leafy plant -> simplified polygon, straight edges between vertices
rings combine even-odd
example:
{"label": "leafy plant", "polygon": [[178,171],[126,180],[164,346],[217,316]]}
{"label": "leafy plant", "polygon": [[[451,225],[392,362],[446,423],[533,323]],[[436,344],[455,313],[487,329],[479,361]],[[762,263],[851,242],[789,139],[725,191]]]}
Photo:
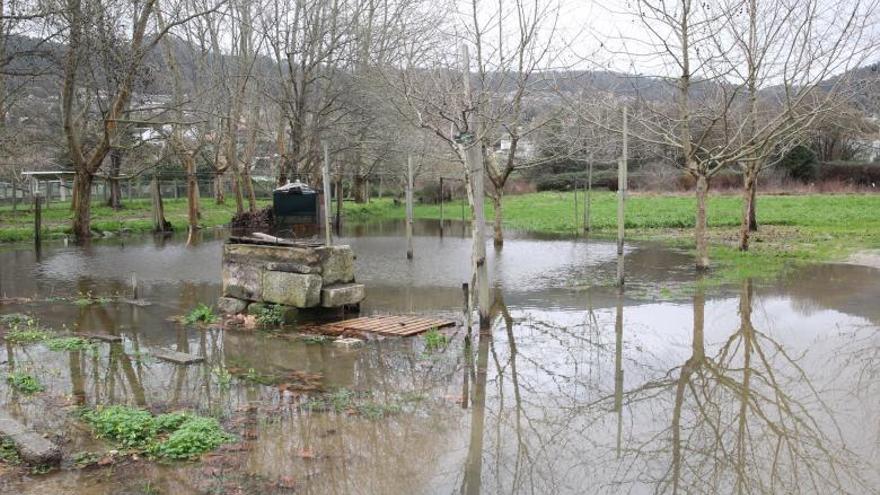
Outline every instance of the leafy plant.
{"label": "leafy plant", "polygon": [[7,376],[7,381],[12,388],[24,394],[28,395],[46,390],[44,387],[37,378],[29,374],[22,372],[15,372]]}
{"label": "leafy plant", "polygon": [[218,317],[210,306],[200,303],[184,317],[184,323],[188,325],[194,325],[198,323],[212,323],[218,320]]}
{"label": "leafy plant", "polygon": [[19,344],[27,344],[41,342],[49,338],[48,333],[43,330],[36,328],[26,328],[22,329],[15,327],[6,333],[4,337],[7,342]]}
{"label": "leafy plant", "polygon": [[85,451],[74,453],[72,458],[74,463],[77,467],[84,467],[92,465],[98,462],[101,458],[100,454],[93,452]]}
{"label": "leafy plant", "polygon": [[449,343],[449,338],[434,328],[432,328],[426,332],[424,336],[425,340],[425,350],[429,352],[445,347]]}
{"label": "leafy plant", "polygon": [[270,305],[261,306],[255,311],[256,321],[262,327],[268,327],[279,326],[284,323],[284,310],[282,306],[269,304]]}
{"label": "leafy plant", "polygon": [[232,376],[226,368],[220,367],[216,367],[212,369],[212,374],[217,378],[218,384],[221,389],[228,389],[230,385],[232,380]]}
{"label": "leafy plant", "polygon": [[6,314],[0,315],[0,324],[11,326],[18,326],[22,325],[27,326],[36,326],[36,321],[33,317],[20,313],[10,313]]}
{"label": "leafy plant", "polygon": [[46,340],[45,344],[51,351],[65,351],[92,350],[96,349],[96,346],[88,340],[80,337],[57,337]]}
{"label": "leafy plant", "polygon": [[173,459],[188,459],[213,449],[220,445],[235,440],[232,436],[223,431],[216,419],[204,417],[184,412],[173,412],[155,416],[145,410],[118,405],[83,411],[82,416],[95,430],[99,437],[109,439],[127,448],[144,451],[155,456]]}
{"label": "leafy plant", "polygon": [[86,306],[94,304],[106,304],[113,301],[111,298],[104,296],[95,296],[90,292],[82,293],[81,291],[78,296],[73,300],[73,303],[78,306]]}
{"label": "leafy plant", "polygon": [[152,451],[158,455],[172,459],[188,459],[212,450],[225,443],[232,442],[234,438],[223,431],[216,419],[192,416],[183,421],[168,437],[164,442],[158,443]]}
{"label": "leafy plant", "polygon": [[87,410],[82,414],[83,419],[95,429],[99,437],[111,440],[127,448],[144,448],[155,437],[157,430],[153,416],[147,411],[119,405],[104,407],[99,407],[94,410]]}
{"label": "leafy plant", "polygon": [[16,465],[21,464],[22,460],[13,442],[9,439],[4,437],[5,438],[0,439],[0,461],[10,465]]}

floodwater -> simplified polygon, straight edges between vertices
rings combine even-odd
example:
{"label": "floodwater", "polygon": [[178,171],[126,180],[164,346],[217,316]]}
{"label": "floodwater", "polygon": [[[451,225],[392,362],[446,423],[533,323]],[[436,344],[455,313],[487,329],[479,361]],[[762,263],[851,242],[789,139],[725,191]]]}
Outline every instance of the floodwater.
{"label": "floodwater", "polygon": [[[427,349],[424,337],[375,339],[353,349],[262,332],[188,328],[168,319],[219,297],[222,231],[205,231],[192,247],[181,238],[127,237],[97,241],[84,248],[47,243],[39,254],[22,245],[0,247],[0,296],[33,298],[41,302],[0,304],[0,313],[27,312],[52,328],[121,335],[122,344],[99,343],[96,351],[53,352],[41,346],[6,346],[0,355],[5,370],[30,370],[46,385],[46,392],[25,398],[0,382],[3,407],[64,446],[64,467],[42,475],[0,468],[0,491],[21,494],[218,493],[494,494],[499,493],[880,493],[880,271],[851,265],[822,265],[799,269],[778,280],[713,287],[697,283],[689,254],[649,244],[631,244],[626,252],[627,290],[621,297],[611,285],[617,268],[614,243],[517,235],[488,257],[493,284],[492,325],[489,331],[450,329],[447,344]],[[347,227],[342,242],[354,245],[358,277],[369,293],[361,313],[417,313],[462,320],[462,283],[470,281],[468,232],[459,224],[447,225],[441,238],[437,222],[417,222],[414,260],[407,262],[400,222]],[[158,411],[188,409],[215,416],[240,439],[197,462],[165,464],[130,458],[78,470],[72,460],[88,451],[104,457],[113,446],[100,442],[72,414],[78,405],[136,404]],[[131,271],[138,273],[140,297],[153,303],[144,307],[118,302],[77,306],[65,297],[127,295]],[[206,363],[184,367],[151,359],[149,349],[170,348],[205,356]],[[343,408],[315,399],[344,398]]]}

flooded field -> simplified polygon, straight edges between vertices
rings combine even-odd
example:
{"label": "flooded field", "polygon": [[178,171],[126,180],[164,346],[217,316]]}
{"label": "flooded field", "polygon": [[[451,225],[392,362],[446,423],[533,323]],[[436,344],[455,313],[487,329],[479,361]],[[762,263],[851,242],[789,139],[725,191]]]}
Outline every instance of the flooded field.
{"label": "flooded field", "polygon": [[[515,236],[488,260],[493,283],[492,328],[485,332],[457,327],[444,332],[449,338],[429,343],[424,337],[371,339],[361,348],[342,348],[322,339],[298,336],[293,328],[283,333],[186,326],[171,320],[201,303],[213,304],[220,294],[221,231],[205,231],[195,245],[186,247],[184,238],[127,237],[93,242],[89,248],[46,244],[38,254],[29,246],[0,246],[0,297],[25,299],[0,305],[0,314],[27,313],[54,330],[118,335],[123,341],[70,351],[6,343],[0,355],[5,375],[24,369],[39,378],[46,391],[26,397],[0,380],[1,401],[7,412],[63,445],[63,468],[40,474],[1,464],[0,492],[38,494],[335,493],[380,494],[517,493],[878,493],[880,484],[880,271],[852,265],[820,265],[797,270],[776,281],[749,281],[710,289],[697,282],[689,254],[649,244],[630,244],[626,255],[627,291],[620,297],[614,287],[617,248],[610,242]],[[340,241],[354,246],[358,280],[368,287],[361,313],[414,313],[462,320],[462,283],[470,282],[470,239],[461,225],[446,226],[442,238],[436,221],[416,224],[415,259],[407,263],[401,223],[349,227]],[[76,417],[78,407],[127,403],[158,412],[186,409],[217,418],[237,439],[196,462],[155,462],[117,452]],[[154,359],[148,352],[163,347],[203,356],[206,362],[185,367]],[[145,306],[101,298],[129,294],[131,271],[136,272]]]}

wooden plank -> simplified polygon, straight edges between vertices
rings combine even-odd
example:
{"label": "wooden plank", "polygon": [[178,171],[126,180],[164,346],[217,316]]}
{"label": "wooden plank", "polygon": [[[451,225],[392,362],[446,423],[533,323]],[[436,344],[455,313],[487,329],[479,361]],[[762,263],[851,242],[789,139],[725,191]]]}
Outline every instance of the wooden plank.
{"label": "wooden plank", "polygon": [[390,336],[412,336],[429,330],[433,328],[442,328],[455,325],[454,321],[429,318],[413,315],[387,315],[385,316],[378,316],[362,317],[326,324],[325,328],[340,332],[351,331],[367,332]]}

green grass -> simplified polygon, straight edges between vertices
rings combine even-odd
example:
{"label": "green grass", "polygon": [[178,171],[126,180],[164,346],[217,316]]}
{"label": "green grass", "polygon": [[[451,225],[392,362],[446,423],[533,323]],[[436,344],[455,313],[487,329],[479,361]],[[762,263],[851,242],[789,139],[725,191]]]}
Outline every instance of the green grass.
{"label": "green grass", "polygon": [[[145,232],[152,230],[151,211],[151,201],[147,199],[124,200],[122,209],[116,211],[104,205],[102,201],[93,199],[91,215],[91,225],[93,230],[115,232],[125,229],[134,232]],[[32,206],[20,204],[16,212],[12,211],[11,206],[0,206],[0,242],[11,242],[32,239],[34,222]],[[71,213],[68,203],[53,202],[48,207],[44,206],[42,212],[44,236],[55,237],[70,233],[71,223]],[[199,223],[206,228],[227,224],[235,213],[235,201],[228,198],[225,205],[218,205],[210,198],[205,198],[200,203],[202,216]],[[166,218],[176,230],[185,230],[187,223],[187,210],[185,197],[178,199],[164,199],[164,205]],[[260,207],[270,204],[270,200],[257,200]]]}
{"label": "green grass", "polygon": [[[804,263],[841,259],[858,250],[880,248],[880,194],[760,195],[756,206],[760,231],[754,235],[750,251],[745,253],[736,250],[742,203],[739,195],[712,194],[708,206],[711,250],[710,255],[716,268],[714,277],[725,280],[753,277],[773,277],[787,268]],[[679,247],[693,249],[695,198],[690,194],[663,194],[631,193],[626,204],[626,224],[628,239],[664,241]],[[508,229],[569,236],[583,233],[583,192],[578,193],[579,204],[576,217],[573,192],[543,192],[504,197],[504,227]],[[591,211],[593,236],[599,238],[616,236],[616,193],[602,191],[592,193]],[[364,222],[405,218],[405,207],[393,205],[391,199],[381,199],[364,205],[346,204],[345,219]],[[415,218],[440,219],[439,205],[415,205]],[[444,204],[444,218],[454,220],[461,219],[461,201]],[[486,200],[486,218],[491,221],[494,215],[491,202]],[[470,210],[466,208],[465,216],[470,219]]]}

